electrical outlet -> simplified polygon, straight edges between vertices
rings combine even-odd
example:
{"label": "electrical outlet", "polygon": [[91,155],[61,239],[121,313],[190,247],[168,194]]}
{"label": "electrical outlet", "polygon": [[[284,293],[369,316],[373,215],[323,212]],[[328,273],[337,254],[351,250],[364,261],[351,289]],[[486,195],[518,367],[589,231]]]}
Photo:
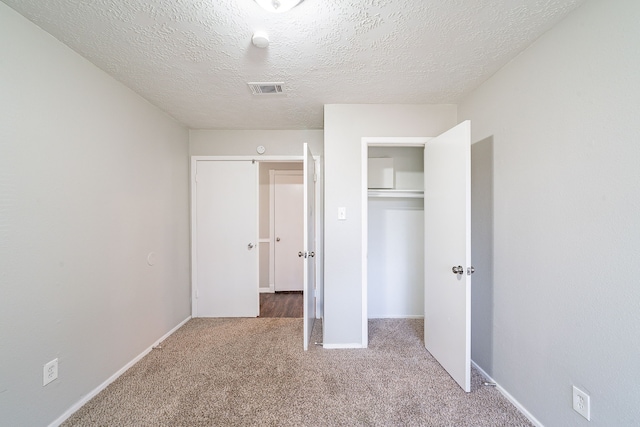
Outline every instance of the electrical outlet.
{"label": "electrical outlet", "polygon": [[57,358],[47,363],[43,367],[43,386],[45,386],[54,380],[58,378],[58,360]]}
{"label": "electrical outlet", "polygon": [[583,391],[573,386],[573,409],[585,418],[590,421],[590,396]]}

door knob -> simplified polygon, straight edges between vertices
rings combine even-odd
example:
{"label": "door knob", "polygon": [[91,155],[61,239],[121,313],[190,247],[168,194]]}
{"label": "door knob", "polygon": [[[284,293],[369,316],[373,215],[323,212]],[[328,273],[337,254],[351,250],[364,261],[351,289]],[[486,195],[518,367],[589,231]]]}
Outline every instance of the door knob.
{"label": "door knob", "polygon": [[306,259],[306,254],[302,254],[304,253],[300,251],[299,253],[298,251],[298,257],[303,257],[303,255]]}
{"label": "door knob", "polygon": [[315,252],[311,251],[313,252],[309,252],[309,257],[315,257]]}
{"label": "door knob", "polygon": [[463,274],[464,270],[462,266],[455,266],[453,267],[452,268],[452,272],[455,274]]}
{"label": "door knob", "polygon": [[470,275],[474,273],[475,272],[475,268],[472,266],[467,268],[467,275]]}
{"label": "door knob", "polygon": [[255,246],[251,243],[249,243],[247,247],[248,247],[248,250],[250,250]]}
{"label": "door knob", "polygon": [[276,240],[278,242],[281,240],[280,237],[277,237]]}

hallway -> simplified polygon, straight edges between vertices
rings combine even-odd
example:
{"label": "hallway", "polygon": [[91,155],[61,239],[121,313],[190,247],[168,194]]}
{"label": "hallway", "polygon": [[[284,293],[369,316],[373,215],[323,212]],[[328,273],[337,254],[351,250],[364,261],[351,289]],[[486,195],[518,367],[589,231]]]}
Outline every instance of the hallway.
{"label": "hallway", "polygon": [[290,292],[262,293],[260,295],[260,313],[259,317],[264,318],[303,318],[303,293],[300,291],[292,291]]}

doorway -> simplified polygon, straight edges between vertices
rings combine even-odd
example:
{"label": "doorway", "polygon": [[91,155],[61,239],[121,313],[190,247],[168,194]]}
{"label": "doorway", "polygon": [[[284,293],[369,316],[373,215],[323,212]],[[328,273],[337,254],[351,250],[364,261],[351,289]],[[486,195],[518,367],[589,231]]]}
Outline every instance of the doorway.
{"label": "doorway", "polygon": [[[429,138],[363,139],[363,152],[366,171],[365,192],[367,200],[363,208],[363,221],[367,226],[363,233],[367,240],[366,247],[367,335],[369,321],[373,319],[424,319],[424,145]],[[373,330],[371,339],[376,339]]]}
{"label": "doorway", "polygon": [[260,162],[259,208],[260,258],[259,273],[260,277],[259,286],[260,293],[270,293],[284,291],[302,291],[303,269],[303,259],[297,256],[303,245],[302,223],[303,219],[303,165],[301,161],[295,162]]}
{"label": "doorway", "polygon": [[368,151],[368,273],[368,318],[424,318],[424,208],[423,147],[369,146]]}
{"label": "doorway", "polygon": [[[320,257],[316,257],[317,248],[316,231],[321,217],[316,214],[321,207],[318,203],[321,191],[316,191],[322,180],[318,179],[321,169],[317,166],[320,159],[314,159],[307,144],[303,143],[301,156],[264,156],[259,158],[244,156],[193,156],[191,164],[192,222],[192,317],[257,317],[259,313],[260,272],[266,269],[259,269],[261,261],[260,252],[269,253],[268,249],[260,251],[260,246],[269,245],[272,236],[260,236],[260,229],[268,229],[269,220],[267,215],[266,227],[259,226],[264,216],[260,215],[259,202],[263,201],[258,196],[260,185],[258,165],[263,162],[302,163],[304,196],[303,201],[303,244],[299,251],[304,264],[303,285],[303,343],[306,351],[315,318],[319,314],[316,308],[321,290],[321,281],[317,280],[318,270],[315,266]],[[233,296],[233,306],[222,303],[229,295]],[[239,187],[231,176],[247,184]],[[231,255],[233,259],[225,262],[227,255]],[[223,238],[215,238],[220,233],[224,234]],[[236,292],[241,287],[242,293]],[[210,306],[212,310],[204,310]]]}
{"label": "doorway", "polygon": [[260,261],[260,317],[303,317],[303,257],[298,257],[298,253],[303,246],[303,163],[299,162],[260,162],[260,240],[261,244]]}
{"label": "doorway", "polygon": [[[368,274],[369,252],[369,196],[393,198],[423,198],[424,220],[423,240],[424,254],[422,261],[424,272],[422,283],[424,292],[424,343],[426,348],[460,386],[465,391],[470,392],[471,275],[475,269],[471,266],[470,247],[471,239],[470,162],[470,121],[465,121],[434,138],[362,138],[362,271],[363,313],[362,326],[363,347],[368,346],[368,326],[369,278]],[[423,147],[423,191],[395,187],[395,177],[392,162],[380,161],[383,166],[378,182],[382,188],[369,189],[369,147]]]}

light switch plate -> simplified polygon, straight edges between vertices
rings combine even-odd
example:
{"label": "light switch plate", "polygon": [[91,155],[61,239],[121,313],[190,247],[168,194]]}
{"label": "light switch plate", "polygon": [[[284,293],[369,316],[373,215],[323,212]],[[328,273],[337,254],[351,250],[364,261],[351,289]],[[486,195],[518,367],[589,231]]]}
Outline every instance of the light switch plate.
{"label": "light switch plate", "polygon": [[346,207],[339,207],[338,210],[338,220],[346,220]]}

